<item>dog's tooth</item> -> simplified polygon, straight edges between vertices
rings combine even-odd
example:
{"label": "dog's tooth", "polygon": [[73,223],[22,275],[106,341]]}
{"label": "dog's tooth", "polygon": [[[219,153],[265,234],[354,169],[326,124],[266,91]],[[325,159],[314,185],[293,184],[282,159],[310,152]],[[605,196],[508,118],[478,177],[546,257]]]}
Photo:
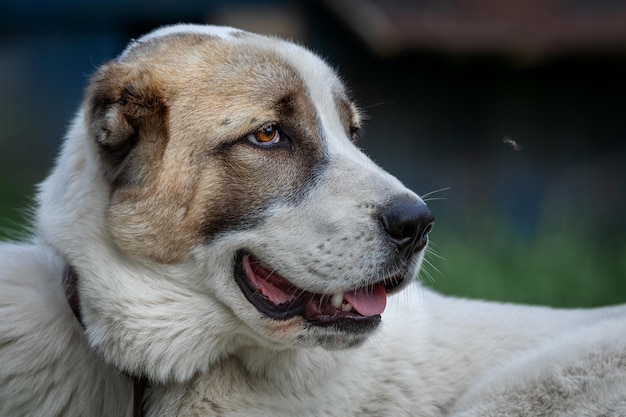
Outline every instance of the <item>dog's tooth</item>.
{"label": "dog's tooth", "polygon": [[341,307],[342,311],[347,312],[348,312],[352,311],[353,307],[349,302],[344,302]]}
{"label": "dog's tooth", "polygon": [[331,303],[333,307],[338,308],[342,307],[344,296],[343,292],[339,292],[341,293],[336,293],[332,295],[331,299]]}

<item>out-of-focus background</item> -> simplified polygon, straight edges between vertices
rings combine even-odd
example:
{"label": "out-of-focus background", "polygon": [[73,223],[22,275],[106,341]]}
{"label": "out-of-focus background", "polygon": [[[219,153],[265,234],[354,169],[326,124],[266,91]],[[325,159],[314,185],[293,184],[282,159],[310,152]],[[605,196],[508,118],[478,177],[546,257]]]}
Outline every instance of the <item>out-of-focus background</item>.
{"label": "out-of-focus background", "polygon": [[590,306],[626,302],[626,2],[618,0],[334,0],[321,1],[239,0],[106,0],[3,0],[0,4],[0,234],[7,238],[21,235],[35,184],[42,180],[51,167],[65,129],[78,106],[88,77],[98,65],[116,56],[130,39],[163,24],[182,22],[224,24],[259,32],[277,34],[302,42],[328,59],[347,81],[356,100],[370,117],[361,145],[372,158],[426,198],[438,221],[431,237],[433,251],[420,277],[425,283],[447,293],[488,299],[567,306]]}

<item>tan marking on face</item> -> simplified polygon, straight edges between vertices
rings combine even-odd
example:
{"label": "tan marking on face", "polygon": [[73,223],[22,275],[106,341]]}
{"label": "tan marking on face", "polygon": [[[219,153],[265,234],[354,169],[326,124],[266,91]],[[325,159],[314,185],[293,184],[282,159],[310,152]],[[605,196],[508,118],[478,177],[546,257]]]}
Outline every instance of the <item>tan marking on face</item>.
{"label": "tan marking on face", "polygon": [[[103,157],[105,175],[112,186],[108,220],[111,233],[118,247],[129,254],[146,257],[162,262],[175,262],[184,259],[193,247],[229,228],[244,227],[262,217],[264,208],[276,200],[292,198],[310,181],[314,169],[323,165],[324,153],[318,119],[303,82],[295,70],[269,50],[199,34],[178,34],[150,40],[135,47],[121,61],[106,65],[97,73],[88,91],[88,116],[92,135],[100,146]],[[272,149],[260,149],[246,141],[245,137],[269,122],[276,123],[290,139],[291,143]]]}
{"label": "tan marking on face", "polygon": [[264,332],[270,339],[277,340],[287,340],[292,338],[300,332],[305,320],[301,317],[296,317],[288,320],[265,320],[260,324]]}

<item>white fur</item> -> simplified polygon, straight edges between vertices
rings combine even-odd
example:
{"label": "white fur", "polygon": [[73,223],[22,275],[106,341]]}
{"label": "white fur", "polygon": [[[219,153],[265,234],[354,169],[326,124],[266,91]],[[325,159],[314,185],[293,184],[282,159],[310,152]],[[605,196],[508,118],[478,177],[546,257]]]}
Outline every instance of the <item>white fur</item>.
{"label": "white fur", "polygon": [[[625,344],[626,308],[620,307],[588,311],[576,310],[570,311],[481,302],[444,297],[423,288],[415,287],[395,297],[383,317],[384,328],[361,348],[353,351],[330,352],[319,349],[308,351],[285,350],[279,353],[258,349],[222,363],[207,374],[200,375],[190,384],[160,386],[152,392],[149,400],[157,406],[153,415],[213,415],[246,416],[254,410],[254,416],[458,416],[509,416],[596,415],[593,410],[624,410]],[[580,394],[560,397],[553,387],[572,383],[571,391]],[[541,408],[531,399],[541,397],[546,408]],[[571,375],[563,375],[566,367],[571,369]],[[535,389],[533,397],[525,393]],[[610,416],[622,416],[617,411]],[[552,414],[556,409],[563,414]]]}
{"label": "white fur", "polygon": [[622,316],[623,310],[606,310],[607,315],[590,323],[583,323],[572,331],[566,331],[533,349],[523,352],[506,363],[486,373],[463,396],[454,407],[453,417],[550,415],[548,416],[626,416],[626,323]]}
{"label": "white fur", "polygon": [[[547,416],[626,415],[626,307],[571,311],[473,301],[442,296],[415,284],[389,299],[379,330],[366,340],[353,343],[342,333],[296,327],[295,321],[280,322],[261,315],[242,295],[232,276],[234,254],[244,246],[281,271],[288,271],[293,284],[327,295],[362,285],[384,272],[374,270],[390,254],[384,249],[368,206],[399,194],[418,197],[361,153],[348,138],[334,103],[334,91],[344,89],[339,79],[326,64],[306,49],[280,40],[253,35],[233,36],[237,29],[180,25],[158,30],[129,45],[119,58],[130,61],[133,48],[141,43],[183,33],[203,34],[277,54],[301,75],[314,106],[331,163],[314,187],[298,202],[278,203],[266,208],[264,220],[250,229],[234,230],[195,247],[183,262],[165,265],[121,252],[111,239],[106,220],[109,195],[96,145],[89,137],[84,110],[78,112],[52,174],[41,184],[33,242],[0,245],[0,416],[130,416],[132,400],[132,380],[121,372],[149,377],[151,384],[146,397],[147,415],[213,416],[503,416],[528,415]],[[75,319],[65,297],[61,276],[68,262],[78,271],[84,330]],[[416,273],[422,255],[411,266]]]}
{"label": "white fur", "polygon": [[0,416],[121,416],[129,414],[132,385],[131,381],[113,368],[103,363],[89,347],[79,324],[67,303],[61,281],[64,265],[55,253],[44,245],[37,243],[17,245],[0,244],[0,262],[3,268],[0,285]]}
{"label": "white fur", "polygon": [[119,56],[119,58],[123,58],[139,43],[162,37],[179,33],[194,33],[218,37],[223,39],[227,39],[237,32],[241,32],[241,30],[225,26],[203,26],[188,24],[179,24],[177,25],[165,26],[155,30],[143,36],[139,39],[131,42],[123,52]]}

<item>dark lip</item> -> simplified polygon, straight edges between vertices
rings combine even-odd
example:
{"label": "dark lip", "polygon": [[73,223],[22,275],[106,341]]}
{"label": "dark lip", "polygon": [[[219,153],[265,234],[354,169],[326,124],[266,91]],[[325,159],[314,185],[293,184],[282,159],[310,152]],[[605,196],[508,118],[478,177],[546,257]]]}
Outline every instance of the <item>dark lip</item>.
{"label": "dark lip", "polygon": [[304,303],[291,303],[281,306],[276,306],[270,303],[261,295],[257,291],[248,280],[243,265],[243,257],[248,253],[243,251],[239,251],[236,256],[234,277],[237,283],[247,300],[262,313],[272,318],[280,320],[285,320],[299,315],[303,315],[305,311]]}
{"label": "dark lip", "polygon": [[[235,260],[234,277],[240,289],[248,301],[261,313],[273,319],[280,320],[285,320],[301,316],[311,325],[322,327],[332,327],[336,330],[353,333],[361,333],[370,331],[377,327],[381,320],[381,315],[365,316],[358,314],[338,311],[331,315],[312,315],[307,312],[306,302],[314,297],[319,297],[324,303],[324,297],[317,294],[298,289],[300,296],[292,302],[276,305],[272,303],[261,294],[257,290],[249,280],[244,269],[243,260],[246,255],[253,256],[247,251],[242,250],[237,253]],[[389,293],[393,293],[406,286],[407,282],[403,274],[398,274],[386,280],[385,290]]]}

